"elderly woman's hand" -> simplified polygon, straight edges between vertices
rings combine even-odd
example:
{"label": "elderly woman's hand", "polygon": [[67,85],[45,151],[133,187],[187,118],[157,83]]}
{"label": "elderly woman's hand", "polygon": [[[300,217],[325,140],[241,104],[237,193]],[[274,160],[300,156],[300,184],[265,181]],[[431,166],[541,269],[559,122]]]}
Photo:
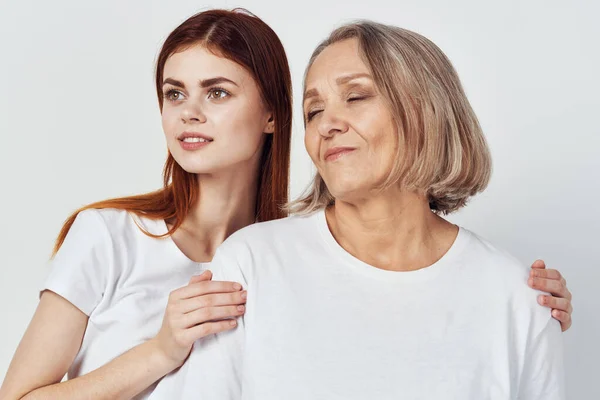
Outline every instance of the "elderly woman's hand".
{"label": "elderly woman's hand", "polygon": [[571,327],[572,321],[571,316],[573,309],[571,304],[572,296],[567,287],[566,281],[559,271],[554,269],[547,269],[543,260],[536,260],[531,267],[530,277],[528,281],[529,286],[535,289],[550,293],[553,296],[541,295],[538,298],[538,303],[552,309],[552,316],[560,322],[563,332],[567,330]]}

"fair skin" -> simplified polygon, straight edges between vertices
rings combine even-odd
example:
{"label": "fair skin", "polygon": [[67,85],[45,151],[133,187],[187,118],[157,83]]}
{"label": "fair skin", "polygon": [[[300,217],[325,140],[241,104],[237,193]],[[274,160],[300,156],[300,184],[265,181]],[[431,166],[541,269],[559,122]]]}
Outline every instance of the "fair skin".
{"label": "fair skin", "polygon": [[[360,55],[357,40],[351,39],[332,45],[323,51],[312,66],[307,76],[305,98],[303,106],[306,125],[305,145],[310,156],[337,202],[326,213],[330,229],[337,240],[349,253],[371,265],[384,269],[406,271],[423,268],[434,263],[449,249],[457,234],[457,228],[430,211],[426,197],[421,193],[392,187],[380,192],[376,189],[385,179],[392,166],[397,137],[396,126]],[[571,295],[566,288],[566,282],[556,270],[545,270],[545,263],[539,259],[533,265],[528,285],[564,298],[540,295],[538,299],[539,303],[553,308],[552,315],[561,322],[564,331],[571,326]]]}
{"label": "fair skin", "polygon": [[[201,197],[172,238],[183,253],[194,261],[203,262],[211,260],[217,247],[233,232],[254,222],[260,157],[265,135],[274,131],[272,116],[263,104],[258,87],[250,73],[236,63],[212,53],[198,45],[170,56],[164,68],[164,99],[162,121],[168,147],[176,161],[188,172],[197,174]],[[240,316],[244,313],[245,293],[236,282],[211,282],[212,274],[208,271],[199,276],[192,277],[189,284],[171,293],[161,328],[156,337],[134,348],[93,372],[64,382],[60,382],[78,353],[89,318],[65,299],[50,291],[43,292],[37,310],[16,352],[0,392],[0,399],[74,398],[113,399],[130,399],[159,379],[181,365],[187,357],[195,340],[204,336],[234,328],[236,321],[211,321]],[[187,149],[181,139],[185,132],[190,136],[201,134],[212,140],[201,148]]]}
{"label": "fair skin", "polygon": [[432,264],[443,256],[453,242],[458,232],[456,227],[430,211],[425,194],[404,190],[398,185],[379,192],[376,187],[384,181],[393,167],[398,134],[396,126],[383,98],[378,92],[367,67],[360,59],[357,40],[348,40],[330,46],[319,55],[310,69],[306,82],[307,94],[304,105],[306,120],[305,145],[311,158],[336,200],[335,205],[329,208],[326,215],[331,230],[338,241],[349,253],[375,267],[388,270],[407,271],[423,268]]}
{"label": "fair skin", "polygon": [[[180,228],[173,235],[173,239],[184,254],[194,261],[209,261],[220,243],[233,232],[254,222],[256,198],[257,169],[264,136],[273,132],[272,115],[263,107],[256,84],[248,72],[236,64],[196,46],[171,56],[165,66],[165,94],[170,97],[164,101],[162,120],[168,146],[176,160],[186,171],[198,174],[201,198]],[[212,282],[210,271],[191,279],[190,284],[171,293],[160,332],[151,340],[134,348],[93,372],[65,382],[60,382],[79,350],[89,318],[66,300],[50,291],[43,292],[37,311],[18,348],[0,392],[0,400],[47,398],[76,399],[129,399],[183,363],[197,338],[233,328],[229,321],[208,322],[216,319],[242,315],[244,311],[237,308],[245,303],[244,293],[234,282]],[[184,150],[179,139],[183,132],[201,133],[213,139],[208,145],[195,151]],[[556,270],[544,270],[545,266],[538,264],[536,271],[548,273],[552,276],[538,278],[541,289],[548,289],[549,282],[556,283]],[[202,82],[224,77],[234,83],[221,80],[218,85],[203,87]],[[361,237],[367,239],[369,230],[374,231],[378,225],[367,225]],[[386,266],[394,262],[390,259],[372,260]],[[364,214],[372,223],[376,216]],[[348,244],[357,242],[352,237]],[[570,295],[565,287],[562,293]]]}

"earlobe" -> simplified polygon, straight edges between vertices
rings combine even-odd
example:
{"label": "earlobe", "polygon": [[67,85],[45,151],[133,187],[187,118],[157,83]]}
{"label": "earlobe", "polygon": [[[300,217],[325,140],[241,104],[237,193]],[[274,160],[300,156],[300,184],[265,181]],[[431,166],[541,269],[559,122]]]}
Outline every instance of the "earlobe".
{"label": "earlobe", "polygon": [[274,119],[271,115],[265,127],[264,133],[269,134],[273,134],[274,132]]}

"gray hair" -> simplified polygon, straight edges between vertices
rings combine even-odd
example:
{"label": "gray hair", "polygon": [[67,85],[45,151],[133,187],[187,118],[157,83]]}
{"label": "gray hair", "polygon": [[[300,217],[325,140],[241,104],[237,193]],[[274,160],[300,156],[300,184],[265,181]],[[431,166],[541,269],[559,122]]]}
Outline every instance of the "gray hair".
{"label": "gray hair", "polygon": [[[491,176],[491,156],[477,118],[468,100],[455,70],[446,55],[430,40],[412,31],[369,21],[360,21],[337,28],[315,49],[307,66],[304,79],[315,60],[326,47],[349,38],[358,40],[361,54],[372,75],[377,88],[385,98],[398,126],[399,144],[393,168],[381,189],[397,184],[409,190],[422,190],[427,194],[431,210],[438,213],[448,214],[464,206],[469,198],[485,189]],[[301,197],[286,206],[289,211],[296,214],[306,214],[325,208],[335,201],[321,176],[317,173],[308,189]]]}

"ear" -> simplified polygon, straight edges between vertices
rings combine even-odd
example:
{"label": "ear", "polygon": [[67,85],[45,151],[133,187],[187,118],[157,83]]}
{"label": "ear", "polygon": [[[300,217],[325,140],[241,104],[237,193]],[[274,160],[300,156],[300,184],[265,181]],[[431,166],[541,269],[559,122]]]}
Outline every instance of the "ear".
{"label": "ear", "polygon": [[274,118],[272,114],[271,115],[270,113],[269,118],[266,124],[263,132],[267,134],[273,134],[274,132]]}

